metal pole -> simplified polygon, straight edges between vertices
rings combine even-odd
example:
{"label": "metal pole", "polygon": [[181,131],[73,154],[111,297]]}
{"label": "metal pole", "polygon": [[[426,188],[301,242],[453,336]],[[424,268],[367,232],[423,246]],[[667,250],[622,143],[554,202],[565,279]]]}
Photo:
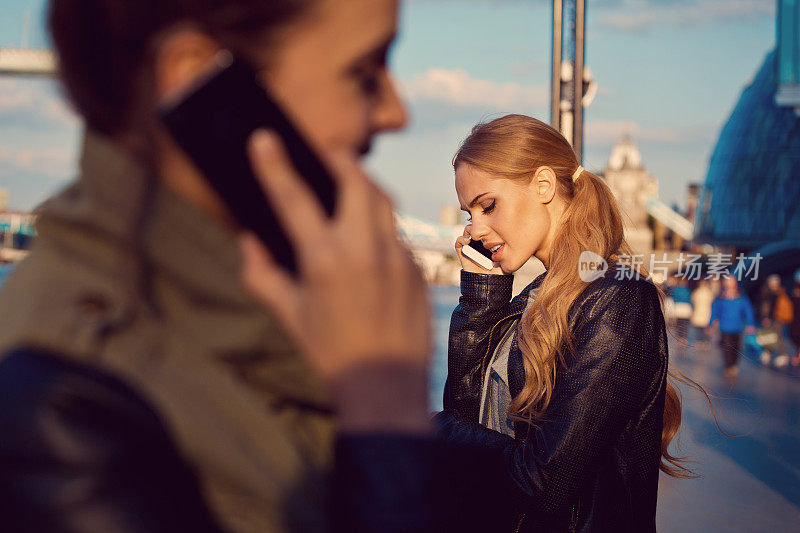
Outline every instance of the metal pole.
{"label": "metal pole", "polygon": [[577,156],[579,164],[582,164],[583,124],[583,106],[582,102],[583,94],[583,78],[585,47],[584,33],[585,31],[585,0],[577,0],[576,3],[574,33],[575,51],[573,74],[573,100],[572,104],[573,118],[573,131],[572,138],[573,148]]}
{"label": "metal pole", "polygon": [[551,125],[557,130],[561,131],[561,88],[562,84],[561,79],[562,49],[562,14],[563,5],[562,0],[553,0],[552,27],[552,60],[551,83]]}

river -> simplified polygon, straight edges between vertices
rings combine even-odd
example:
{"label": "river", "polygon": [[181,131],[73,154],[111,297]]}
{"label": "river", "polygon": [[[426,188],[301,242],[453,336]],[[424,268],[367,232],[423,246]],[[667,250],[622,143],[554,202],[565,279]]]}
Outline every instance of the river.
{"label": "river", "polygon": [[447,346],[450,318],[453,310],[457,305],[460,294],[460,288],[456,286],[431,286],[431,297],[434,314],[434,337],[435,349],[431,372],[430,390],[431,406],[435,412],[442,409],[442,396],[447,373]]}

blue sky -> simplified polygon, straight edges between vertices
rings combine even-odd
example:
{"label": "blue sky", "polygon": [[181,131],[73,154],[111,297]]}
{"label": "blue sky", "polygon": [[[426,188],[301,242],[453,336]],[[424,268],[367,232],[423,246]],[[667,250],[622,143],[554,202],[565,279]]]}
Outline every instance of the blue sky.
{"label": "blue sky", "polygon": [[[585,168],[602,171],[615,140],[628,132],[639,145],[645,166],[659,179],[661,198],[670,203],[683,203],[686,184],[703,180],[716,137],[743,88],[775,42],[774,0],[587,0],[587,62],[599,84],[599,92],[586,113]],[[450,160],[460,141],[477,121],[515,111],[548,120],[551,3],[545,0],[408,0],[403,4],[401,34],[393,52],[392,65],[411,111],[412,122],[407,131],[381,138],[367,162],[370,171],[395,195],[399,208],[406,213],[435,220],[442,205],[456,202]],[[0,80],[0,186],[9,190],[11,207],[28,209],[62,186],[74,174],[79,125],[60,99],[54,82],[6,77]],[[20,46],[26,12],[30,13],[29,46],[47,46],[42,23],[43,0],[5,0],[0,25],[0,46]]]}

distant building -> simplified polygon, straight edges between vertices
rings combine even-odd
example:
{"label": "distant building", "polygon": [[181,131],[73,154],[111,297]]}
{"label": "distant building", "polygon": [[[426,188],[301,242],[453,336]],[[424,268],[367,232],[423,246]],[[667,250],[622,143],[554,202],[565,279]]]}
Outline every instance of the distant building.
{"label": "distant building", "polygon": [[800,48],[800,3],[786,0],[780,0],[777,16],[777,49],[768,53],[753,79],[744,89],[730,116],[722,129],[710,159],[706,179],[699,203],[696,224],[696,237],[704,242],[735,248],[737,252],[760,257],[760,280],[774,272],[789,280],[800,264],[800,114]]}
{"label": "distant building", "polygon": [[36,235],[34,224],[36,219],[36,215],[26,212],[21,212],[4,210],[0,215],[0,263],[15,262],[24,258],[28,250],[33,243]]}
{"label": "distant building", "polygon": [[693,223],[695,222],[700,193],[702,188],[701,184],[695,183],[690,183],[687,187],[687,206],[685,216],[689,221]]}
{"label": "distant building", "polygon": [[775,103],[780,106],[793,108],[795,114],[800,115],[800,3],[795,0],[778,0],[777,35],[777,56],[776,60],[777,74],[777,88],[775,96]]}
{"label": "distant building", "polygon": [[700,239],[714,244],[729,245],[742,249],[752,249],[782,240],[797,240],[800,236],[800,127],[800,117],[794,113],[793,108],[775,104],[776,84],[776,52],[769,53],[751,84],[744,89],[738,102],[721,132],[711,157],[697,216],[697,232]]}
{"label": "distant building", "polygon": [[653,232],[649,225],[650,218],[647,209],[647,204],[650,199],[658,197],[658,181],[643,166],[640,152],[630,136],[623,136],[613,148],[604,175],[605,179],[609,187],[616,197],[618,205],[622,213],[626,240],[636,254],[647,254],[653,251]]}
{"label": "distant building", "polygon": [[463,219],[462,212],[459,206],[453,205],[444,205],[440,211],[440,215],[439,224],[444,227],[459,226],[463,225],[462,222]]}

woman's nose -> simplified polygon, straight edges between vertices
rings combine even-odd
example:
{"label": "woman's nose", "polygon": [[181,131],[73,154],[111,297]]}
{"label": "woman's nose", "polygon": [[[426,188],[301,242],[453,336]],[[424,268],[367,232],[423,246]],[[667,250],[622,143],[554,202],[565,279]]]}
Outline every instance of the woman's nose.
{"label": "woman's nose", "polygon": [[408,115],[407,110],[398,92],[394,81],[391,75],[386,71],[381,80],[382,88],[379,100],[374,111],[373,120],[375,131],[394,131],[404,129],[408,123]]}
{"label": "woman's nose", "polygon": [[488,233],[488,228],[485,224],[477,223],[473,220],[471,231],[471,238],[475,240],[482,240]]}

